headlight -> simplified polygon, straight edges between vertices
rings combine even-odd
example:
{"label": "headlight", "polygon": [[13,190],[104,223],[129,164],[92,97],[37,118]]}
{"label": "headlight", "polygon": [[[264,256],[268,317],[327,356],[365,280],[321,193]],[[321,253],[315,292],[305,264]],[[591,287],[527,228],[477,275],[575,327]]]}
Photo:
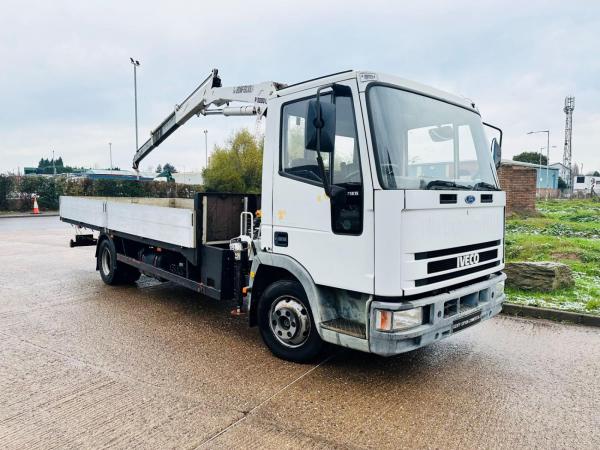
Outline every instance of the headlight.
{"label": "headlight", "polygon": [[494,300],[502,296],[504,292],[505,281],[500,281],[502,282],[499,282],[493,287],[492,292],[493,298]]}
{"label": "headlight", "polygon": [[382,331],[394,331],[403,330],[421,325],[423,320],[423,316],[422,307],[399,311],[380,310],[378,309],[375,310],[375,329]]}

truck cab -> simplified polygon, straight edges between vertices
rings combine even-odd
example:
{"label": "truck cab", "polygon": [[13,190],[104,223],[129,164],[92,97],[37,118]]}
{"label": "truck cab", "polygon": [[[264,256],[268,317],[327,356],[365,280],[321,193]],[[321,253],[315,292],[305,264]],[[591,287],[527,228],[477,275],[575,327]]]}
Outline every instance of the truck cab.
{"label": "truck cab", "polygon": [[[319,340],[386,356],[397,354],[429,344],[498,314],[504,299],[504,218],[505,194],[500,190],[494,160],[500,158],[490,148],[478,109],[468,100],[403,79],[372,72],[350,71],[282,88],[268,99],[263,167],[261,232],[250,274],[249,310],[252,322],[258,323],[267,344],[280,356],[292,359],[310,344],[310,334],[318,334]],[[330,106],[329,129],[331,148],[322,153],[323,169],[318,164],[317,151],[306,147],[310,111],[318,95],[320,104]],[[274,282],[281,288],[271,293]],[[335,197],[326,187],[335,188]]]}

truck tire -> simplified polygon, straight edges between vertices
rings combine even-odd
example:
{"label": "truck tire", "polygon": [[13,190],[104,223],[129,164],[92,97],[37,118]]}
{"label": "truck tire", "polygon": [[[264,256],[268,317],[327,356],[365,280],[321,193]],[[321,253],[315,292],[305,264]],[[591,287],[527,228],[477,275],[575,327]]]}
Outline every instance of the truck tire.
{"label": "truck tire", "polygon": [[109,285],[126,284],[130,284],[138,280],[141,275],[138,269],[118,262],[116,249],[113,241],[109,239],[104,239],[100,244],[98,250],[98,266],[102,280]]}
{"label": "truck tire", "polygon": [[312,360],[322,351],[323,343],[318,333],[305,291],[299,282],[291,280],[280,280],[269,285],[261,296],[257,307],[259,329],[264,342],[274,355],[280,358],[295,362],[307,362]]}

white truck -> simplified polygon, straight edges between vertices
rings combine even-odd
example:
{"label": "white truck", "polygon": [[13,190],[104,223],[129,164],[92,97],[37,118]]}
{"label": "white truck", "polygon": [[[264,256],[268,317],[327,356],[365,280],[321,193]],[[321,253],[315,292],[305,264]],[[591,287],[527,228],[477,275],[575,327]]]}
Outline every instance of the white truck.
{"label": "white truck", "polygon": [[106,284],[133,283],[143,274],[180,284],[217,300],[237,299],[239,310],[247,314],[250,326],[257,325],[265,343],[276,356],[299,362],[314,358],[326,342],[388,357],[433,343],[500,313],[504,299],[504,218],[505,194],[500,190],[495,167],[500,162],[501,130],[490,125],[500,135],[489,142],[479,113],[472,101],[406,80],[374,72],[346,71],[290,85],[272,82],[224,88],[216,70],[155,129],[134,157],[134,169],[145,156],[194,115],[254,115],[266,118],[261,195],[197,193],[194,200],[61,197],[60,220],[98,232],[77,237],[72,245],[96,245],[97,270]]}
{"label": "white truck", "polygon": [[573,179],[573,190],[575,193],[592,194],[597,193],[598,189],[598,181],[600,177],[598,177],[587,175],[576,175]]}

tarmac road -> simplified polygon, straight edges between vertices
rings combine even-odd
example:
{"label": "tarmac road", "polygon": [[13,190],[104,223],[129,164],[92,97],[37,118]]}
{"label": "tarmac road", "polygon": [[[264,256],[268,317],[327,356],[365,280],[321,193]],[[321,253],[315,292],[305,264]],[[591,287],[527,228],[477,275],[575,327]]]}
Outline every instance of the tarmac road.
{"label": "tarmac road", "polygon": [[334,350],[316,365],[298,365],[275,359],[263,345],[256,329],[248,329],[243,319],[229,316],[230,305],[219,304],[172,285],[143,280],[138,287],[110,287],[103,284],[96,272],[93,247],[69,249],[70,228],[53,217],[0,219],[0,448],[134,447],[269,448],[311,447],[328,448],[600,448],[600,329],[501,316],[426,348],[390,360],[345,350]]}

